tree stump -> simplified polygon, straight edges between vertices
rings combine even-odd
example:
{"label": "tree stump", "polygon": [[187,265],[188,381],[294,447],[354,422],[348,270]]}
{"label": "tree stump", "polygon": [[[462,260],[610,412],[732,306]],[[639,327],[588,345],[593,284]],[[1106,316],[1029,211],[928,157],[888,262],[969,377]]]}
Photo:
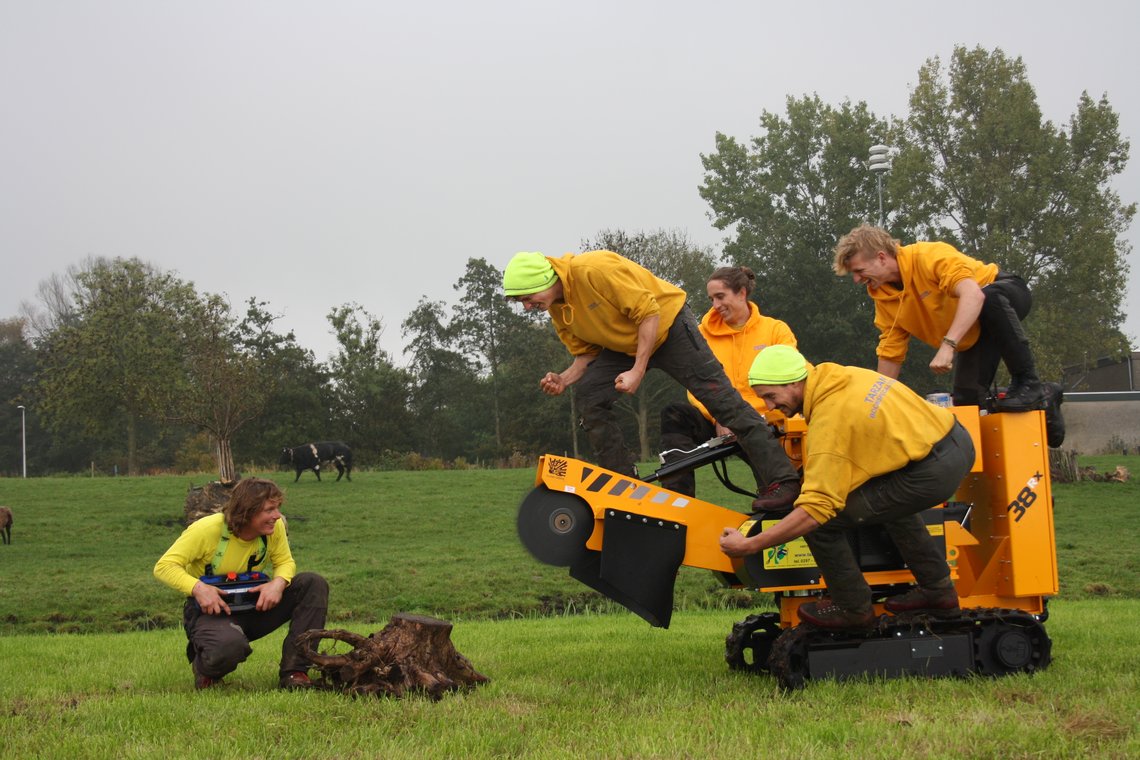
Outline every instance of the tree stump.
{"label": "tree stump", "polygon": [[1050,449],[1048,453],[1051,479],[1056,483],[1070,483],[1077,482],[1080,478],[1077,460],[1078,456],[1076,451],[1059,449]]}
{"label": "tree stump", "polygon": [[[490,680],[475,670],[469,660],[456,650],[450,639],[452,623],[425,616],[400,613],[393,616],[386,628],[367,637],[342,630],[309,630],[298,637],[298,647],[321,674],[314,682],[318,687],[339,690],[354,696],[381,695],[401,697],[410,692],[423,693],[438,701],[445,692],[472,688]],[[341,642],[352,647],[351,651],[341,654],[321,653],[323,641]]]}
{"label": "tree stump", "polygon": [[225,482],[221,481],[213,481],[198,487],[189,486],[184,508],[185,525],[189,525],[201,518],[221,511],[230,497],[232,489],[238,480]]}

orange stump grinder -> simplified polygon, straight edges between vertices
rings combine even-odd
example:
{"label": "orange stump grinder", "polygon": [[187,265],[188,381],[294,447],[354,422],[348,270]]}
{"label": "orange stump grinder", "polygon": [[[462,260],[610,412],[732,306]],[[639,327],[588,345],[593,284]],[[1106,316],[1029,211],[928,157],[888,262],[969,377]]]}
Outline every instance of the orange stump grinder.
{"label": "orange stump grinder", "polygon": [[[676,574],[681,565],[710,570],[726,585],[773,593],[778,611],[751,615],[734,626],[726,641],[726,661],[731,669],[773,674],[784,688],[800,688],[807,680],[864,676],[959,676],[973,673],[993,676],[1038,670],[1049,665],[1051,642],[1045,631],[1046,598],[1058,592],[1051,489],[1043,412],[981,414],[976,406],[952,408],[973,438],[978,457],[952,501],[922,513],[932,536],[943,543],[960,599],[961,614],[950,618],[892,616],[883,612],[880,602],[914,582],[882,528],[867,527],[856,533],[853,544],[880,615],[875,631],[854,633],[823,631],[799,622],[797,607],[822,596],[826,586],[803,538],[742,559],[730,559],[718,549],[722,528],[734,526],[751,537],[780,519],[785,513],[747,515],[653,485],[670,472],[718,462],[739,449],[716,438],[683,460],[666,465],[642,482],[579,460],[547,454],[540,458],[534,488],[520,503],[517,526],[522,543],[539,561],[568,568],[571,576],[631,610],[654,626],[669,627]],[[776,430],[793,462],[802,463],[803,441],[809,432],[800,418],[782,420]]]}

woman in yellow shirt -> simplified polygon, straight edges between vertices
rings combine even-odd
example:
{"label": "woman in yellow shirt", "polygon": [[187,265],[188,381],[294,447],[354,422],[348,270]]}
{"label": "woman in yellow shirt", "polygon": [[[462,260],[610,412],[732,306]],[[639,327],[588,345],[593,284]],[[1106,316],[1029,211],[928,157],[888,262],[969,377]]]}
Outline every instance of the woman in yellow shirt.
{"label": "woman in yellow shirt", "polygon": [[[757,354],[768,345],[798,345],[790,326],[780,320],[763,315],[750,299],[757,278],[749,267],[720,267],[709,276],[706,289],[712,305],[699,324],[699,329],[733,385],[747,402],[770,423],[783,416],[778,412],[769,412],[748,383],[749,370]],[[669,404],[661,412],[661,442],[666,462],[712,438],[731,433],[689,392],[688,403]],[[692,470],[662,479],[664,487],[694,497],[696,488],[695,474]],[[742,452],[741,457],[753,468],[759,492],[764,490],[764,481],[749,458]],[[765,496],[761,493],[759,508],[765,506]],[[776,456],[785,457],[781,451]]]}

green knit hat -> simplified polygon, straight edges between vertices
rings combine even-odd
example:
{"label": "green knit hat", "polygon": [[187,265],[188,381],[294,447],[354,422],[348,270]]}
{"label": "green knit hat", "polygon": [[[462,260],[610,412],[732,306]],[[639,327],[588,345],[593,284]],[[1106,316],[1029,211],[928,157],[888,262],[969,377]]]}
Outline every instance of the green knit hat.
{"label": "green knit hat", "polygon": [[806,359],[792,346],[779,344],[768,346],[758,353],[751,366],[748,376],[749,385],[777,386],[790,384],[805,379],[808,373],[808,365]]}
{"label": "green knit hat", "polygon": [[506,297],[531,295],[545,290],[552,286],[558,279],[553,267],[545,256],[538,252],[521,252],[514,255],[508,264],[503,275],[503,286]]}

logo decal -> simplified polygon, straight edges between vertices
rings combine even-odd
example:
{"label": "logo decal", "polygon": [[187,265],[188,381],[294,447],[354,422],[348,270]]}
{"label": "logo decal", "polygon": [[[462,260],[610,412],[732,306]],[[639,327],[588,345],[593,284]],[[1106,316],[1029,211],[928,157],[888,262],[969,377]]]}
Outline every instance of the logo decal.
{"label": "logo decal", "polygon": [[1028,481],[1026,486],[1019,492],[1017,496],[1007,507],[1007,513],[1012,512],[1016,514],[1014,521],[1019,522],[1036,500],[1038,495],[1035,490],[1040,481],[1043,476],[1041,472],[1036,472]]}

